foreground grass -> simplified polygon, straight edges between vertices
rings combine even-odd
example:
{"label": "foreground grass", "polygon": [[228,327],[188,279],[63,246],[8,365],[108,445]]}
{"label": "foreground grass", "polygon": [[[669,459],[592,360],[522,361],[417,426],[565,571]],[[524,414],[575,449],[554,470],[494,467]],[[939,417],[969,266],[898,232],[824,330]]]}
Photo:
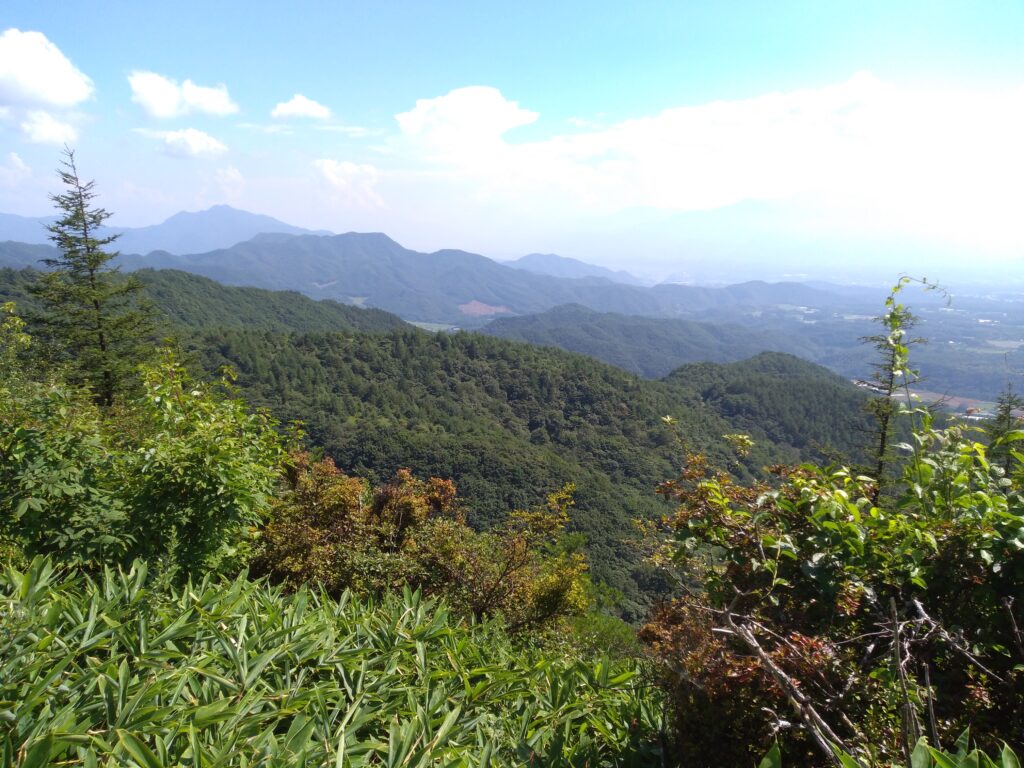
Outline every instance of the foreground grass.
{"label": "foreground grass", "polygon": [[153,589],[142,566],[127,573],[109,571],[97,578],[55,572],[51,563],[38,558],[24,572],[11,569],[0,577],[0,765],[222,766],[549,766],[637,766],[658,764],[653,742],[659,726],[660,704],[631,670],[612,670],[607,662],[588,663],[516,649],[495,623],[463,626],[446,609],[407,592],[375,604],[346,596],[334,601],[305,588],[291,595],[260,582],[211,580],[179,590]]}

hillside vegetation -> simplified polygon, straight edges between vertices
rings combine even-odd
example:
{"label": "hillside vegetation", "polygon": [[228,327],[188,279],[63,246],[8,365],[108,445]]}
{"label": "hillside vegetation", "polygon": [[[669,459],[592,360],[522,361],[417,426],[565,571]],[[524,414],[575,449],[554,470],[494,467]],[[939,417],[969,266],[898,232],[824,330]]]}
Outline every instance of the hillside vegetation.
{"label": "hillside vegetation", "polygon": [[[317,301],[297,292],[226,286],[204,277],[181,271],[143,269],[133,274],[145,287],[149,298],[164,317],[167,331],[182,327],[196,328],[221,327],[284,331],[374,331],[391,330],[408,327],[400,318],[380,310],[362,309],[330,300]],[[37,274],[34,270],[0,269],[0,300],[17,302],[18,307],[30,311],[37,305],[28,290]]]}
{"label": "hillside vegetation", "polygon": [[646,378],[662,378],[684,364],[695,362],[729,362],[741,360],[765,351],[776,351],[805,356],[815,348],[793,336],[764,333],[754,328],[731,324],[711,324],[692,320],[653,318],[596,311],[580,305],[564,305],[538,314],[495,319],[480,330],[484,333],[507,339],[551,346],[591,356]]}
{"label": "hillside vegetation", "polygon": [[[742,420],[754,439],[753,451],[738,461],[720,437],[742,429],[681,375],[665,382],[648,382],[582,356],[472,334],[434,335],[413,331],[375,335],[312,334],[283,336],[274,334],[227,330],[197,334],[192,343],[204,367],[212,371],[227,363],[238,371],[238,386],[251,402],[269,408],[281,421],[302,420],[312,442],[348,470],[383,479],[403,467],[415,467],[420,473],[453,479],[467,505],[471,524],[487,527],[508,510],[536,505],[549,492],[572,482],[577,486],[572,528],[584,534],[594,574],[625,594],[627,614],[635,616],[648,569],[640,565],[633,519],[662,515],[664,506],[651,490],[671,473],[681,451],[662,417],[674,416],[686,441],[748,478],[765,464],[796,461],[818,455],[822,445],[853,453],[862,445],[867,420],[862,393],[831,374],[787,356],[776,357],[776,378],[766,372],[748,395],[772,420],[774,441],[749,418]],[[788,393],[808,370],[814,372],[806,389],[823,388],[820,397],[804,402]],[[812,412],[824,405],[832,417]]]}
{"label": "hillside vegetation", "polygon": [[[633,519],[657,517],[666,510],[651,490],[672,472],[681,450],[661,419],[675,417],[686,440],[747,478],[765,464],[813,459],[825,447],[856,456],[864,441],[863,394],[825,371],[787,356],[768,357],[776,363],[747,386],[745,367],[716,366],[679,373],[664,382],[648,382],[582,356],[470,334],[432,335],[410,328],[392,315],[283,292],[223,286],[203,277],[167,270],[137,272],[151,299],[209,376],[226,364],[237,370],[237,385],[253,404],[267,406],[281,422],[302,421],[310,442],[344,469],[383,482],[403,467],[455,481],[471,524],[484,529],[501,520],[512,509],[532,507],[569,482],[577,484],[571,529],[584,534],[594,576],[622,593],[622,612],[639,619],[651,591],[661,589],[660,579],[641,563]],[[5,270],[0,271],[0,295],[34,302],[24,291],[34,273]],[[745,412],[704,385],[713,372],[734,389],[745,387]],[[751,453],[738,461],[720,436],[749,431],[755,444]],[[344,331],[339,333],[288,333],[284,330]]]}
{"label": "hillside vegetation", "polygon": [[108,570],[92,578],[59,572],[42,557],[25,569],[0,573],[0,698],[7,716],[0,722],[0,753],[6,766],[123,764],[140,766],[197,765],[481,766],[645,766],[654,761],[660,709],[635,669],[604,660],[584,662],[514,646],[497,621],[466,625],[439,605],[407,591],[375,603],[345,593],[335,600],[307,587],[291,593],[240,577],[232,582],[207,579],[176,589],[155,588],[142,563],[127,572]]}
{"label": "hillside vegetation", "polygon": [[[745,389],[746,414],[705,388],[705,379],[714,372],[734,388],[743,386],[746,368],[714,367],[679,373],[664,382],[645,382],[617,369],[580,356],[470,334],[432,335],[410,328],[388,313],[311,300],[298,294],[229,287],[181,272],[144,270],[137,273],[149,295],[210,376],[227,363],[238,372],[237,384],[252,403],[268,407],[281,422],[302,421],[311,443],[348,470],[383,482],[403,467],[455,481],[473,525],[486,529],[514,508],[529,508],[569,482],[577,484],[572,529],[584,534],[595,577],[622,592],[625,615],[640,617],[646,593],[659,582],[641,563],[633,520],[661,515],[665,509],[651,489],[671,473],[680,451],[661,419],[666,415],[678,419],[686,439],[747,478],[765,464],[812,458],[825,446],[854,456],[862,445],[866,421],[861,393],[823,370],[789,357],[775,357],[775,367]],[[0,270],[0,296],[28,299],[25,289],[33,273]],[[720,435],[748,431],[756,446],[739,464]],[[345,333],[280,333],[309,330]],[[771,425],[771,435],[758,422]]]}

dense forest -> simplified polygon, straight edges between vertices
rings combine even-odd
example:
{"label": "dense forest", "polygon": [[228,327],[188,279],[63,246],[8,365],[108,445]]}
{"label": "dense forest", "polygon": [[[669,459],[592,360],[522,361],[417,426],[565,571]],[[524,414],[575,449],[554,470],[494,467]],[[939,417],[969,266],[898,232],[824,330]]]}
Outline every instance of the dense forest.
{"label": "dense forest", "polygon": [[[404,328],[408,325],[395,316],[379,310],[361,309],[329,300],[316,301],[296,292],[272,291],[253,288],[224,286],[212,280],[185,272],[143,269],[133,275],[145,286],[147,295],[159,311],[163,321],[163,330],[169,334],[180,333],[183,328],[220,327],[283,331],[378,331]],[[31,312],[36,306],[36,301],[29,290],[37,276],[32,268],[17,270],[0,268],[0,296]]]}
{"label": "dense forest", "polygon": [[[485,528],[508,509],[531,504],[569,481],[577,484],[574,527],[585,535],[594,573],[625,594],[627,612],[634,616],[645,569],[639,572],[633,519],[661,515],[666,509],[652,491],[672,470],[681,450],[661,418],[673,415],[686,442],[711,454],[746,478],[763,464],[811,458],[824,445],[847,453],[863,445],[867,423],[860,392],[824,371],[787,357],[778,358],[775,374],[765,374],[745,395],[772,425],[774,441],[748,417],[735,422],[716,399],[703,399],[698,381],[691,385],[684,371],[668,382],[646,382],[585,357],[469,334],[435,335],[413,330],[383,335],[280,335],[238,331],[208,332],[197,337],[196,353],[209,371],[229,363],[239,372],[238,385],[252,403],[268,407],[282,421],[302,420],[311,440],[343,467],[373,477],[385,477],[402,467],[454,480],[471,509],[471,522]],[[756,446],[739,464],[720,437],[748,428]],[[821,390],[820,399],[805,401],[789,395],[795,381],[810,376],[804,388]],[[720,374],[738,392],[744,388],[742,368],[733,373],[726,365]],[[844,401],[849,407],[836,411],[831,404]]]}
{"label": "dense forest", "polygon": [[661,378],[685,363],[738,361],[767,350],[786,352],[807,357],[813,348],[790,335],[772,334],[733,324],[714,324],[682,319],[661,319],[598,312],[580,305],[564,305],[539,314],[495,319],[483,328],[481,332],[503,338],[557,347],[591,356],[647,378]]}
{"label": "dense forest", "polygon": [[[531,505],[570,481],[577,486],[572,528],[584,536],[594,575],[622,594],[620,611],[637,620],[662,581],[642,563],[633,519],[657,517],[667,510],[652,489],[672,472],[682,453],[676,434],[748,479],[764,464],[805,460],[836,452],[855,458],[866,443],[867,421],[862,393],[821,368],[784,355],[766,355],[748,364],[683,368],[663,382],[649,382],[581,356],[465,333],[431,335],[406,325],[392,315],[286,293],[222,286],[205,278],[173,271],[141,271],[135,274],[165,318],[164,328],[176,331],[198,366],[212,376],[228,364],[238,373],[236,384],[252,404],[267,407],[281,422],[301,421],[312,445],[345,468],[375,480],[386,479],[402,467],[453,480],[469,509],[470,522],[484,529],[511,509]],[[33,304],[25,292],[33,273],[4,270],[0,272],[0,296]],[[748,456],[735,457],[721,435],[748,432],[755,444]],[[665,427],[664,416],[678,420],[675,432]]]}
{"label": "dense forest", "polygon": [[[850,379],[864,379],[874,360],[874,350],[862,340],[877,333],[874,305],[865,301],[859,289],[850,297],[816,297],[814,306],[756,306],[756,298],[737,291],[738,297],[751,303],[703,308],[700,320],[631,315],[573,305],[559,306],[537,314],[496,318],[481,329],[484,333],[584,353],[649,378],[659,378],[687,362],[738,360],[766,349],[791,353],[824,366]],[[942,291],[919,293],[915,302],[916,338],[922,341],[915,350],[915,359],[925,375],[918,388],[937,396],[961,397],[993,402],[1008,385],[1020,390],[1023,382],[1018,356],[1024,321],[1019,304],[1013,297],[959,296],[946,298]]]}

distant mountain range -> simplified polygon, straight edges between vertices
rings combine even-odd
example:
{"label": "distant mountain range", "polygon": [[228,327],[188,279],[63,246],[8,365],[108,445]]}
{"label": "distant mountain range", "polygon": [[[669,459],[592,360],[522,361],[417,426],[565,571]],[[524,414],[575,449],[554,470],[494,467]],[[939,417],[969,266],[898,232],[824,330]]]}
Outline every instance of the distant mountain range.
{"label": "distant mountain range", "polygon": [[[199,274],[227,284],[278,290],[295,290],[310,296],[391,311],[406,320],[476,327],[497,316],[538,313],[562,304],[578,304],[594,309],[630,315],[695,318],[714,321],[730,320],[782,305],[835,306],[840,297],[796,283],[747,283],[719,288],[678,285],[632,286],[601,279],[572,279],[547,276],[505,266],[483,256],[457,250],[444,250],[427,254],[406,249],[383,234],[298,235],[264,233],[230,247],[202,253],[181,255],[158,250],[145,255],[122,254],[119,264],[125,269],[168,268]],[[43,251],[20,244],[0,243],[0,266],[18,268],[37,265]]]}
{"label": "distant mountain range", "polygon": [[57,257],[57,252],[54,247],[47,245],[23,242],[7,241],[0,241],[0,267],[5,268],[21,269],[27,267],[40,268],[40,262],[44,259]]}
{"label": "distant mountain range", "polygon": [[48,233],[45,227],[54,221],[54,217],[43,217],[37,218],[20,216],[14,214],[0,213],[0,241],[14,241],[20,243],[36,245],[49,243]]}
{"label": "distant mountain range", "polygon": [[512,261],[503,262],[506,266],[548,276],[579,279],[594,278],[602,278],[614,282],[632,285],[645,285],[644,281],[625,271],[615,271],[572,258],[549,254],[532,253]]}
{"label": "distant mountain range", "polygon": [[[137,228],[108,227],[103,230],[103,234],[120,234],[114,248],[126,254],[144,254],[158,250],[176,254],[199,253],[229,247],[264,233],[307,234],[332,234],[324,230],[313,231],[287,224],[271,217],[239,210],[226,205],[218,205],[202,211],[177,213],[160,224]],[[33,218],[0,213],[0,241],[8,240],[31,244],[49,244],[46,226],[54,221],[54,217]]]}
{"label": "distant mountain range", "polygon": [[[421,253],[405,248],[383,234],[318,235],[267,217],[219,206],[203,212],[175,215],[161,225],[124,231],[120,264],[126,270],[170,268],[205,276],[229,285],[301,292],[312,298],[386,310],[410,322],[475,330],[499,318],[491,332],[588,353],[646,376],[657,376],[675,364],[695,359],[732,360],[760,349],[787,351],[815,361],[854,379],[869,373],[873,351],[859,340],[878,332],[873,322],[887,289],[804,283],[755,281],[717,287],[679,284],[633,285],[624,274],[554,255],[531,255],[508,265],[460,249]],[[950,311],[940,293],[914,293],[912,306],[922,317],[922,335],[939,342],[914,351],[933,392],[992,401],[1008,385],[1022,388],[1024,313],[1015,297],[960,296]],[[56,254],[46,242],[45,220],[0,214],[0,249],[0,267],[39,267],[39,260]],[[543,314],[563,305],[578,305],[575,316],[565,311],[529,320],[522,316]],[[715,328],[665,324],[665,320],[710,323]],[[600,318],[578,314],[581,307],[606,315]]]}

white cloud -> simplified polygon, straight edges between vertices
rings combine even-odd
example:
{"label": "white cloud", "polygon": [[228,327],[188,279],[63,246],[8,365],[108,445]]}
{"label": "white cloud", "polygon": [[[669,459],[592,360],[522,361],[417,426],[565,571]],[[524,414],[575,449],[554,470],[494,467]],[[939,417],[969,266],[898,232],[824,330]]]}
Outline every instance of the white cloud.
{"label": "white cloud", "polygon": [[7,158],[7,162],[0,165],[0,186],[15,187],[21,184],[32,176],[32,171],[17,153],[11,151]]}
{"label": "white cloud", "polygon": [[471,157],[502,152],[506,147],[502,136],[511,129],[532,123],[538,119],[538,113],[520,108],[517,102],[505,99],[497,88],[483,86],[472,86],[454,90],[444,96],[432,99],[419,99],[412,110],[395,116],[404,135],[420,140],[442,157]]}
{"label": "white cloud", "polygon": [[341,161],[330,159],[318,159],[312,163],[333,190],[340,195],[348,205],[365,208],[383,207],[383,201],[375,188],[379,177],[378,168],[369,164],[357,164],[350,161]]}
{"label": "white cloud", "polygon": [[331,112],[329,108],[300,94],[295,94],[289,101],[276,104],[271,113],[272,118],[307,118],[323,120],[330,118]]}
{"label": "white cloud", "polygon": [[88,99],[93,93],[93,82],[72,64],[62,52],[40,32],[26,31],[10,28],[0,34],[0,101],[8,104],[41,105],[52,107],[71,107]]}
{"label": "white cloud", "polygon": [[163,142],[163,149],[167,154],[179,157],[192,157],[204,155],[219,155],[227,150],[227,146],[217,139],[202,131],[192,128],[178,130],[166,131],[156,131],[145,129],[138,129],[144,135],[159,139]]}
{"label": "white cloud", "polygon": [[152,116],[164,118],[176,116],[183,113],[184,108],[181,90],[176,83],[158,74],[147,72],[133,72],[128,78],[132,93],[132,100],[141,105],[146,112]]}
{"label": "white cloud", "polygon": [[190,80],[186,79],[182,85],[181,89],[183,101],[189,111],[221,116],[237,113],[239,109],[238,105],[232,101],[224,84],[220,84],[214,87],[200,86]]}
{"label": "white cloud", "polygon": [[[448,181],[456,179],[477,197],[555,217],[570,211],[591,216],[639,208],[687,211],[716,209],[747,200],[788,201],[829,213],[830,226],[877,231],[882,228],[936,237],[991,238],[998,230],[1004,238],[1022,239],[1014,212],[1024,208],[1024,141],[1024,87],[989,91],[911,89],[881,82],[867,72],[826,87],[673,108],[604,127],[562,132],[539,141],[516,142],[503,135],[512,128],[536,121],[537,116],[492,88],[461,88],[437,99],[419,100],[413,110],[397,115],[407,157],[432,160]],[[813,227],[813,213],[804,218]]]}
{"label": "white cloud", "polygon": [[232,100],[225,85],[221,84],[212,87],[196,85],[192,80],[186,79],[180,86],[176,81],[156,73],[144,71],[135,71],[128,78],[132,93],[132,100],[141,106],[153,118],[170,118],[199,113],[221,116],[233,114],[239,111],[238,105]]}
{"label": "white cloud", "polygon": [[77,139],[77,131],[73,126],[58,119],[49,113],[41,110],[32,110],[27,113],[20,125],[25,136],[33,143],[44,143],[61,145],[74,143]]}

